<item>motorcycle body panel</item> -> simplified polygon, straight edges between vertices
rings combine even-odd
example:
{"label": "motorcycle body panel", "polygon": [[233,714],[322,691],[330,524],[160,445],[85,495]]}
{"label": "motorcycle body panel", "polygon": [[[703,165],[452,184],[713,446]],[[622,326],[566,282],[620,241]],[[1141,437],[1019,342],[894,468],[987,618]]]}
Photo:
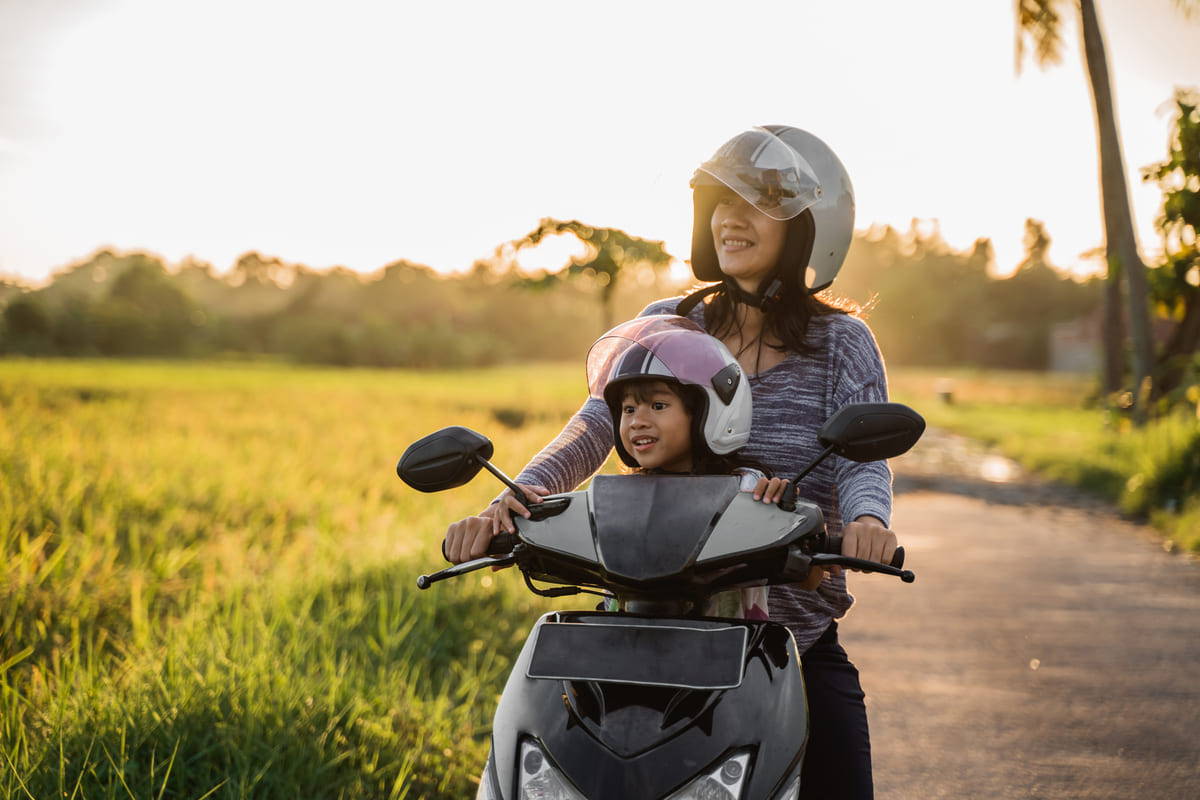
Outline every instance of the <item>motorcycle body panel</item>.
{"label": "motorcycle body panel", "polygon": [[[807,740],[807,713],[802,675],[794,641],[786,627],[771,622],[694,618],[680,618],[589,612],[552,612],[536,623],[511,673],[495,714],[492,738],[492,759],[503,796],[515,798],[518,751],[525,736],[537,740],[558,769],[588,798],[657,798],[666,796],[721,759],[740,751],[752,754],[744,797],[769,798],[797,775]],[[716,635],[743,645],[717,660],[740,661],[741,675],[731,687],[713,688],[712,678],[728,683],[727,662],[709,675],[703,668],[693,673],[692,686],[683,685],[678,671],[666,657],[661,664],[635,668],[639,683],[594,680],[597,666],[588,662],[590,652],[576,652],[577,672],[537,678],[538,649],[549,646],[540,634],[545,627],[562,625],[604,628],[605,662],[614,666],[623,660],[644,659],[649,655],[641,640],[657,628],[671,633],[693,631],[699,640]],[[559,653],[551,660],[557,670],[570,669],[570,659]],[[629,628],[628,636],[613,635],[613,628]],[[587,631],[564,642],[587,641]]]}

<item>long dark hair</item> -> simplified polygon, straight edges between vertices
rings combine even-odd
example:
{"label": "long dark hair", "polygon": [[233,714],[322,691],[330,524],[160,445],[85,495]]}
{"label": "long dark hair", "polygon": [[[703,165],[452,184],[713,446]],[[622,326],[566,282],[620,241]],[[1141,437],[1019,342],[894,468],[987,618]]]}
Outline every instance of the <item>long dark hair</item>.
{"label": "long dark hair", "polygon": [[[785,279],[783,290],[776,300],[771,301],[765,311],[764,334],[771,334],[781,342],[777,345],[765,345],[783,352],[794,352],[801,355],[811,355],[816,351],[807,341],[808,328],[812,318],[834,314],[853,315],[860,313],[861,308],[852,301],[836,297],[826,292],[811,294],[801,286],[789,287]],[[733,333],[741,333],[741,324],[735,311],[739,301],[734,299],[738,290],[727,281],[704,306],[704,327],[713,335],[723,340]]]}

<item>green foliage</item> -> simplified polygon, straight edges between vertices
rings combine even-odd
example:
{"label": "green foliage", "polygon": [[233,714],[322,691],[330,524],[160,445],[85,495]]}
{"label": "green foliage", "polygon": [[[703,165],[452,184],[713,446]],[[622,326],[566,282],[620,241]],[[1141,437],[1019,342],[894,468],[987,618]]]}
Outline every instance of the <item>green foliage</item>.
{"label": "green foliage", "polygon": [[869,321],[889,363],[915,366],[974,365],[1000,368],[1045,369],[1049,363],[1051,329],[1058,323],[1076,321],[1097,312],[1101,303],[1099,281],[1077,282],[1055,270],[1044,258],[1049,239],[1040,222],[1027,220],[1027,256],[1013,275],[1003,280],[990,276],[991,247],[982,239],[970,253],[955,252],[935,233],[924,233],[915,226],[906,236],[888,227],[857,238],[835,287],[837,293],[869,307]]}
{"label": "green foliage", "polygon": [[[605,328],[607,315],[633,316],[650,301],[676,292],[659,270],[637,271],[636,279],[606,285],[602,306],[585,281],[564,282],[537,293],[515,272],[497,274],[483,268],[467,275],[440,276],[429,268],[400,261],[366,277],[341,268],[320,273],[250,253],[242,256],[228,276],[216,276],[208,266],[190,262],[169,273],[159,259],[142,254],[117,255],[105,250],[59,275],[49,287],[17,296],[6,305],[0,332],[0,354],[80,356],[275,356],[299,363],[356,366],[456,367],[578,357]],[[643,240],[610,230],[607,241],[627,244],[632,253]]]}
{"label": "green foliage", "polygon": [[539,245],[546,237],[567,234],[574,236],[585,246],[586,252],[583,257],[574,257],[559,271],[546,273],[536,278],[522,280],[523,284],[541,288],[553,286],[561,281],[585,278],[597,284],[604,313],[604,329],[611,328],[616,322],[613,310],[613,299],[623,276],[638,271],[648,272],[652,280],[660,276],[673,260],[663,242],[643,239],[617,229],[592,227],[576,220],[566,221],[544,218],[533,231],[499,249],[501,255],[513,256],[522,249]]}
{"label": "green foliage", "polygon": [[1163,208],[1157,223],[1163,238],[1163,263],[1148,273],[1150,292],[1159,317],[1172,322],[1171,332],[1160,353],[1156,377],[1156,389],[1165,410],[1189,403],[1188,394],[1193,387],[1200,387],[1200,237],[1200,95],[1194,90],[1179,89],[1175,98],[1177,112],[1167,160],[1143,169],[1143,179],[1156,181],[1163,193]]}
{"label": "green foliage", "polygon": [[[0,335],[0,353],[67,356],[270,357],[300,363],[361,367],[465,367],[539,360],[578,359],[594,339],[617,320],[631,317],[651,301],[685,291],[668,281],[665,269],[670,260],[661,243],[614,230],[547,218],[530,234],[504,247],[494,263],[481,263],[469,274],[446,276],[402,260],[365,277],[342,268],[318,272],[253,253],[244,254],[227,276],[216,275],[209,266],[189,261],[168,272],[154,256],[102,252],[62,273],[50,286],[9,301]],[[890,363],[914,365],[979,365],[1033,369],[1046,368],[1053,326],[1098,313],[1101,282],[1078,283],[1055,270],[1044,257],[1050,239],[1040,222],[1027,221],[1027,256],[1013,276],[999,281],[991,276],[991,244],[982,239],[969,254],[954,251],[936,234],[915,229],[904,235],[889,228],[858,236],[833,290],[870,308],[870,321]],[[587,251],[554,274],[531,276],[514,270],[515,252],[561,234],[576,236]]]}
{"label": "green foliage", "polygon": [[[460,373],[303,370],[269,366],[18,360],[0,365],[0,576],[0,796],[291,798],[471,796],[486,749],[487,727],[494,701],[529,624],[546,607],[511,574],[486,574],[418,593],[414,576],[438,568],[437,543],[447,522],[483,507],[499,486],[485,479],[438,498],[411,492],[395,476],[394,465],[407,443],[444,424],[465,424],[495,436],[498,465],[510,471],[559,428],[587,390],[578,366]],[[504,428],[494,417],[517,402],[525,412],[519,428]]]}
{"label": "green foliage", "polygon": [[26,355],[46,355],[53,353],[53,343],[52,339],[53,321],[37,298],[18,296],[5,306],[3,312],[3,329],[10,351]]}
{"label": "green foliage", "polygon": [[[414,576],[440,567],[437,545],[447,522],[483,507],[499,488],[487,476],[442,496],[421,495],[402,486],[393,469],[406,444],[443,425],[464,424],[493,437],[497,466],[511,474],[559,429],[586,392],[579,363],[464,371],[338,370],[243,364],[8,360],[0,366],[0,552],[0,797],[152,798],[470,797],[486,751],[491,712],[528,627],[550,604],[529,594],[515,573],[486,571],[418,593]],[[892,371],[894,393],[938,424],[999,443],[1030,467],[1068,481],[1096,475],[1129,492],[1140,474],[1143,505],[1162,525],[1196,520],[1197,424],[1180,416],[1134,431],[1096,410],[1079,410],[1088,379],[1020,373],[956,373],[955,405],[933,403],[935,372]]]}
{"label": "green foliage", "polygon": [[[1116,505],[1132,517],[1151,522],[1177,547],[1200,553],[1200,443],[1200,416],[1190,409],[1161,416],[1143,426],[1134,426],[1127,413],[1108,408],[1092,399],[1098,394],[1091,377],[1001,371],[958,370],[937,372],[906,370],[891,375],[892,396],[919,409],[932,426],[945,428],[993,446],[1026,469],[1049,480],[1085,490]],[[935,402],[937,381],[952,379],[954,403]],[[1193,392],[1193,405],[1200,400],[1200,389]]]}

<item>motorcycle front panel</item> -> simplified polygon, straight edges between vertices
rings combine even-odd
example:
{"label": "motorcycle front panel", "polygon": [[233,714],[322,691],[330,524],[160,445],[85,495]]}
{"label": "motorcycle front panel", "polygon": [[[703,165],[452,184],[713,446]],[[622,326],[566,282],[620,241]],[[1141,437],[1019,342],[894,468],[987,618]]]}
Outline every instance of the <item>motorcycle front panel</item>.
{"label": "motorcycle front panel", "polygon": [[[555,766],[588,798],[658,798],[666,796],[734,750],[752,752],[747,797],[769,797],[799,766],[807,739],[807,708],[797,652],[790,631],[778,624],[745,620],[680,619],[588,612],[557,612],[543,616],[533,629],[513,669],[496,712],[491,749],[504,796],[514,797],[517,755],[524,736],[538,740]],[[597,680],[598,674],[627,658],[647,658],[644,638],[660,636],[656,629],[666,632],[653,647],[669,641],[683,642],[684,652],[660,652],[657,664],[632,667],[634,681]],[[728,651],[714,670],[684,669],[683,660],[698,655],[685,640],[701,644],[707,637]],[[563,626],[593,626],[604,629],[561,639],[548,648],[546,643],[565,631]],[[561,654],[562,645],[573,642],[579,646],[575,669]],[[729,652],[741,661],[741,679],[729,680]],[[556,651],[548,661],[538,654],[539,649]],[[616,630],[624,625],[635,632],[623,636]],[[542,628],[556,632],[543,639]],[[597,647],[607,648],[602,658]]]}

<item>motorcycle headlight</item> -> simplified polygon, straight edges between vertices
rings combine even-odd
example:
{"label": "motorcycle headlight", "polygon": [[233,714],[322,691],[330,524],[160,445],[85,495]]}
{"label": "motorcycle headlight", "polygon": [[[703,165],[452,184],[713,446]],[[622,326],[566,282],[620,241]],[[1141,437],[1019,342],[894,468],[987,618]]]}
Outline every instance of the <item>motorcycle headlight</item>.
{"label": "motorcycle headlight", "polygon": [[747,775],[750,758],[749,753],[743,753],[733,755],[689,783],[680,790],[670,795],[666,800],[737,800],[741,795],[741,791]]}
{"label": "motorcycle headlight", "polygon": [[519,800],[587,800],[551,762],[542,749],[531,740],[525,740],[521,745],[519,772]]}

